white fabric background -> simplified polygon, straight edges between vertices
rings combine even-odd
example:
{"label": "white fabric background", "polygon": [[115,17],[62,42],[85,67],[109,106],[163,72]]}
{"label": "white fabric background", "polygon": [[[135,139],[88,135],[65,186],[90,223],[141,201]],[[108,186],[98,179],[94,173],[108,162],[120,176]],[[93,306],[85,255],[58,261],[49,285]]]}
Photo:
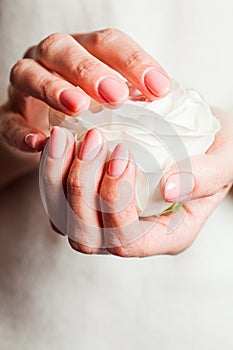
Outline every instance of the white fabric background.
{"label": "white fabric background", "polygon": [[[208,221],[194,245],[187,251],[176,257],[159,257],[126,260],[110,256],[86,256],[76,253],[70,249],[65,239],[59,237],[50,230],[40,199],[38,187],[38,176],[35,172],[21,179],[0,193],[0,350],[16,350],[111,349],[123,349],[200,350],[231,349],[233,345],[232,331],[233,311],[233,259],[232,255],[233,239],[233,196],[229,195],[216,210]],[[229,0],[214,1],[206,0],[163,0],[125,1],[101,0],[94,1],[60,0],[0,0],[0,98],[4,99],[10,66],[23,54],[27,47],[37,42],[50,33],[58,31],[73,32],[94,30],[106,27],[118,27],[129,33],[146,49],[155,56],[171,75],[181,82],[200,91],[209,102],[229,109],[233,108],[233,74],[232,23],[233,3]]]}

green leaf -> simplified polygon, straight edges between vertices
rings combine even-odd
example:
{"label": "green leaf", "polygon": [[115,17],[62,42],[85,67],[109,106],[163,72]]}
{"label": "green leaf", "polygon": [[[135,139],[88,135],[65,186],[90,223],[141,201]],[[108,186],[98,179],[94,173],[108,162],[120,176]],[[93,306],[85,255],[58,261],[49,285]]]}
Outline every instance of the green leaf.
{"label": "green leaf", "polygon": [[174,203],[160,214],[160,216],[172,214],[178,212],[178,211],[183,205],[183,203],[181,202],[179,203]]}

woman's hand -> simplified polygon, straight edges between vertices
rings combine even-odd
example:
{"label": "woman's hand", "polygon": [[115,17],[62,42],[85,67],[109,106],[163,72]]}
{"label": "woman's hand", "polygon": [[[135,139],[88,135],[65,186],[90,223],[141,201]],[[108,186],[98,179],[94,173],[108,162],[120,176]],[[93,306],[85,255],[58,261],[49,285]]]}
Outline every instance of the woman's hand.
{"label": "woman's hand", "polygon": [[47,106],[51,107],[69,115],[74,115],[89,107],[90,97],[100,103],[109,103],[122,102],[127,99],[129,92],[128,86],[118,73],[122,75],[133,87],[141,91],[143,95],[152,100],[167,94],[171,84],[168,76],[158,63],[128,36],[119,30],[113,29],[106,29],[101,31],[84,34],[69,35],[65,34],[52,34],[37,45],[28,49],[23,59],[19,60],[11,70],[10,79],[9,98],[7,102],[0,110],[0,137],[4,142],[21,150],[31,152],[40,151],[43,147],[48,129]]}
{"label": "woman's hand", "polygon": [[[136,209],[134,196],[135,180],[135,165],[132,157],[124,145],[117,145],[106,168],[107,147],[99,131],[94,129],[88,132],[76,155],[74,155],[74,139],[68,130],[55,127],[43,158],[41,181],[43,187],[44,199],[50,219],[56,227],[56,231],[68,235],[71,246],[78,251],[89,254],[106,252],[125,257],[135,256],[140,257],[158,254],[176,254],[187,248],[194,240],[208,217],[230,188],[233,177],[233,164],[232,160],[233,148],[233,126],[232,119],[226,115],[218,114],[221,120],[222,128],[218,134],[214,143],[206,155],[199,156],[192,159],[194,184],[191,195],[195,199],[184,203],[183,207],[175,214],[158,217],[139,218]],[[170,179],[175,180],[171,169],[161,182],[161,191],[166,200],[185,200],[191,193],[181,193],[173,187],[173,195],[169,198],[167,190]],[[181,174],[179,178],[176,173],[176,180],[187,181]],[[179,187],[179,182],[175,185]]]}

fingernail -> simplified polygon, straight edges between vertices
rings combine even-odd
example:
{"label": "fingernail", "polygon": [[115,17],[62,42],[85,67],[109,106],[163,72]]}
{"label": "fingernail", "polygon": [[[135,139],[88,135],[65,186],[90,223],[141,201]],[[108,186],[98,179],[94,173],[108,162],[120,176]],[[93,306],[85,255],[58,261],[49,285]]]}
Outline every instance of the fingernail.
{"label": "fingernail", "polygon": [[153,69],[147,72],[144,77],[144,82],[147,88],[151,93],[157,97],[161,97],[167,95],[171,88],[171,83],[167,77],[160,72]]}
{"label": "fingernail", "polygon": [[183,172],[175,174],[170,175],[166,182],[164,192],[164,197],[166,201],[171,202],[180,200],[184,200],[191,199],[189,198],[194,188],[195,184],[195,179],[192,173],[181,173]]}
{"label": "fingernail", "polygon": [[92,129],[87,132],[87,133],[84,140],[81,145],[78,152],[78,158],[81,160],[89,161],[95,158],[96,156],[99,152],[102,146],[102,137],[100,132],[99,131],[95,129]]}
{"label": "fingernail", "polygon": [[30,133],[26,135],[24,139],[24,140],[28,147],[29,146],[31,148],[35,149],[37,145],[38,137],[38,135],[33,133]]}
{"label": "fingernail", "polygon": [[120,82],[112,78],[105,78],[100,81],[98,88],[98,91],[101,97],[107,102],[112,103],[121,102],[127,99],[129,92],[128,88],[124,82]]}
{"label": "fingernail", "polygon": [[86,109],[88,109],[90,102],[88,97],[87,97],[83,94],[81,92],[69,89],[62,91],[60,95],[60,101],[63,106],[71,111],[75,112],[80,111]]}
{"label": "fingernail", "polygon": [[116,146],[111,156],[107,170],[107,171],[110,176],[117,177],[121,176],[125,170],[127,166],[129,159],[129,153],[127,149],[124,144],[120,144]]}
{"label": "fingernail", "polygon": [[49,156],[54,159],[58,159],[61,158],[65,151],[67,142],[67,136],[65,132],[62,128],[58,127],[53,127],[50,138],[49,147]]}

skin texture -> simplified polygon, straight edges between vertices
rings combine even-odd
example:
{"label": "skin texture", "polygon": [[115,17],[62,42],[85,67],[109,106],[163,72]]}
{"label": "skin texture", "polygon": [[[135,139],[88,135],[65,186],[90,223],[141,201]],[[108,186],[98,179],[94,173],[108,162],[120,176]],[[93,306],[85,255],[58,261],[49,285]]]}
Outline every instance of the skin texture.
{"label": "skin texture", "polygon": [[[0,108],[0,157],[4,171],[1,178],[0,186],[37,166],[39,158],[39,153],[47,143],[44,153],[44,189],[47,208],[54,230],[61,233],[69,234],[71,246],[78,251],[85,253],[110,253],[125,257],[134,256],[145,256],[157,254],[175,254],[188,247],[195,238],[206,219],[228,191],[233,177],[232,160],[232,119],[221,112],[216,113],[221,118],[223,126],[214,144],[205,156],[196,157],[192,160],[194,179],[193,200],[184,205],[181,217],[177,215],[139,220],[134,201],[135,170],[132,157],[123,146],[118,146],[106,172],[104,170],[107,149],[103,144],[93,159],[89,159],[90,155],[75,153],[74,142],[70,133],[53,130],[51,138],[48,142],[48,106],[72,116],[88,108],[91,98],[100,103],[124,102],[128,97],[136,93],[139,100],[153,100],[168,94],[171,85],[168,75],[158,63],[123,32],[111,28],[96,32],[72,35],[57,33],[51,35],[27,50],[23,58],[14,65],[10,73],[10,82],[8,99]],[[88,134],[82,147],[88,153],[91,144],[97,144],[95,131]],[[172,175],[172,169],[161,182],[161,191],[168,201],[166,190]],[[88,183],[85,174],[93,174],[94,183]],[[169,226],[176,227],[172,234],[167,234]],[[127,83],[120,78],[118,72],[126,79]],[[178,221],[183,220],[177,227],[174,220]]]}

